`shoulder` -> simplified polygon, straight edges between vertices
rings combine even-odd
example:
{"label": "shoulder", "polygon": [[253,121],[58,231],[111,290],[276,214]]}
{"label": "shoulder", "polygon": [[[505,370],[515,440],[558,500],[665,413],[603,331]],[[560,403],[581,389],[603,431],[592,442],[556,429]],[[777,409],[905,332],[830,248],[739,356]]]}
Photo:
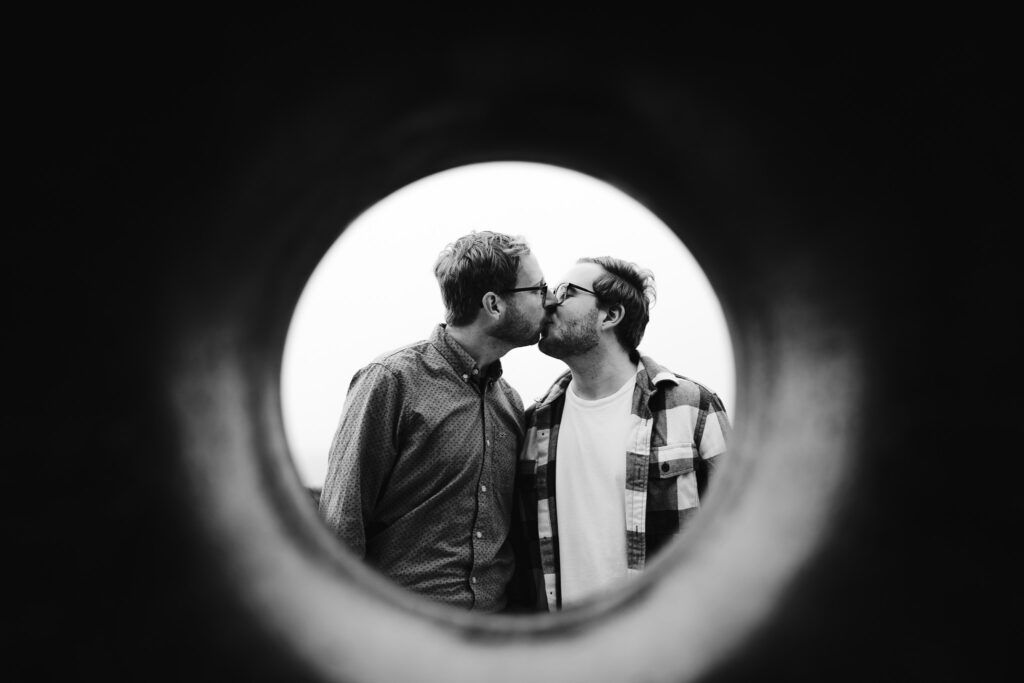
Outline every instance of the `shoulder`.
{"label": "shoulder", "polygon": [[376,356],[365,368],[376,367],[386,370],[395,375],[400,375],[420,367],[430,359],[436,352],[429,340],[422,340],[389,350]]}
{"label": "shoulder", "polygon": [[703,396],[705,400],[716,393],[703,384],[678,373],[672,373],[675,380],[674,382],[661,382],[657,385],[664,391],[679,396],[684,396],[692,399],[695,401],[700,400]]}
{"label": "shoulder", "polygon": [[422,372],[416,372],[423,367],[423,358],[429,343],[421,341],[393,349],[378,355],[372,360],[358,369],[351,378],[349,393],[365,393],[369,391],[377,392],[389,387],[396,389],[414,380],[418,376],[422,376]]}
{"label": "shoulder", "polygon": [[677,372],[670,370],[659,364],[651,358],[645,356],[641,358],[648,381],[653,393],[660,394],[666,397],[666,402],[672,405],[687,405],[695,407],[703,407],[715,410],[720,408],[721,402],[716,392],[704,384]]}

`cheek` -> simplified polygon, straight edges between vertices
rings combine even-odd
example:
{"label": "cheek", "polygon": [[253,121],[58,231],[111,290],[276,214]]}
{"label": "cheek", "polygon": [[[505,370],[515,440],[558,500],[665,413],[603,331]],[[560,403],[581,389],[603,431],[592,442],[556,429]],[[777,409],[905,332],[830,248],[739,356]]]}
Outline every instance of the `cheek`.
{"label": "cheek", "polygon": [[563,322],[563,329],[567,335],[577,335],[584,329],[584,321],[578,318],[574,318]]}

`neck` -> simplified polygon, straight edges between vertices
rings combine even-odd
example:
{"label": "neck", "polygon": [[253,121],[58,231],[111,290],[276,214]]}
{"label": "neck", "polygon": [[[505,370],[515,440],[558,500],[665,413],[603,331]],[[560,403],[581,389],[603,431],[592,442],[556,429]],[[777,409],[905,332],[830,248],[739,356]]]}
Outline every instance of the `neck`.
{"label": "neck", "polygon": [[507,343],[496,339],[486,333],[476,325],[457,326],[447,325],[446,330],[474,360],[478,366],[482,374],[486,372],[492,364],[506,354],[513,347]]}
{"label": "neck", "polygon": [[637,365],[629,359],[629,354],[616,343],[613,348],[600,344],[585,354],[564,359],[572,373],[574,389],[577,395],[586,400],[594,400],[610,396],[618,390],[635,374]]}

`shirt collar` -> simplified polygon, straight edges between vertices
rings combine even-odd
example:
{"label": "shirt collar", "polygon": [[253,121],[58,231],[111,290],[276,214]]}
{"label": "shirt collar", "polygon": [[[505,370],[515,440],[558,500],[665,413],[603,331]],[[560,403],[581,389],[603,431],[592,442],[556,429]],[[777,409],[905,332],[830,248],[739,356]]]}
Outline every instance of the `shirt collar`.
{"label": "shirt collar", "polygon": [[496,360],[490,367],[486,377],[480,377],[479,367],[472,357],[447,331],[446,324],[442,323],[434,327],[429,340],[456,372],[465,379],[475,379],[479,381],[486,379],[496,381],[502,376],[503,372],[500,360]]}
{"label": "shirt collar", "polygon": [[641,356],[638,365],[637,382],[646,393],[650,394],[654,392],[659,384],[663,382],[668,382],[674,385],[679,385],[679,378],[672,372],[661,366],[648,356]]}
{"label": "shirt collar", "polygon": [[[658,385],[663,382],[668,382],[674,385],[678,385],[679,379],[674,373],[657,364],[654,360],[646,356],[640,356],[636,376],[636,383],[644,393],[645,399],[650,397],[656,390]],[[565,392],[572,378],[571,371],[568,371],[559,377],[544,395],[536,400],[539,405],[552,403]]]}

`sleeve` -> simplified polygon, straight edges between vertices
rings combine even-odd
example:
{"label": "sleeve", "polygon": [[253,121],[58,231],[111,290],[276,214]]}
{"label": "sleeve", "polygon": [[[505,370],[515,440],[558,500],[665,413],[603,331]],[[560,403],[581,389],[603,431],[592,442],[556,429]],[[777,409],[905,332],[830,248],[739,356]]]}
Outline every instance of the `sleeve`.
{"label": "sleeve", "polygon": [[707,392],[707,404],[706,413],[702,418],[703,430],[699,437],[699,456],[704,463],[708,478],[712,477],[717,466],[721,462],[717,459],[726,452],[731,432],[731,425],[724,406],[718,395],[712,392]]}
{"label": "sleeve", "polygon": [[328,469],[320,499],[320,513],[334,533],[360,557],[366,557],[366,528],[372,523],[376,500],[397,459],[399,426],[402,405],[400,379],[382,364],[374,363],[359,370],[351,381],[340,420],[328,455]]}

